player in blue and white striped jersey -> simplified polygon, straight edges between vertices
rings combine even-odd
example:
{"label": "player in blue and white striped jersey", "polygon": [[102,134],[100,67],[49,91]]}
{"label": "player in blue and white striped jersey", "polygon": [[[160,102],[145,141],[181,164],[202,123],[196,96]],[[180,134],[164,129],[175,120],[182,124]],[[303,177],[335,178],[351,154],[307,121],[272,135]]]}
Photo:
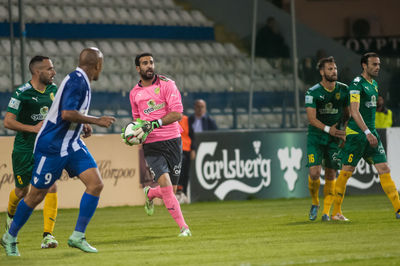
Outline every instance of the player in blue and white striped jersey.
{"label": "player in blue and white striped jersey", "polygon": [[89,124],[94,124],[104,127],[108,127],[115,121],[114,117],[105,116],[101,117],[87,116],[90,103],[91,95],[90,82],[98,79],[102,69],[103,57],[101,51],[96,48],[86,48],[81,53],[79,59],[79,67],[64,79],[57,93],[51,108],[36,139],[34,152],[35,162],[31,183],[31,189],[27,196],[20,202],[9,230],[3,235],[1,242],[8,256],[19,256],[17,245],[17,235],[19,231],[29,218],[33,210],[43,199],[51,185],[59,179],[64,168],[71,177],[77,176],[85,184],[86,188],[81,200],[79,214],[75,230],[68,240],[68,245],[82,250],[86,252],[97,252],[97,249],[88,244],[85,238],[85,230],[96,209],[103,186],[101,176],[94,160],[80,137],[82,131],[84,137],[89,137],[93,131]]}

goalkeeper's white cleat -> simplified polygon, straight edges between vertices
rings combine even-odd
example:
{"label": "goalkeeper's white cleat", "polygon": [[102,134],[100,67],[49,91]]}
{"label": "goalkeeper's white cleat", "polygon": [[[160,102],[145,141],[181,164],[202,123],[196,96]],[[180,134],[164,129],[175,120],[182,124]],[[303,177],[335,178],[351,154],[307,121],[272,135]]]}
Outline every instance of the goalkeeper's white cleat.
{"label": "goalkeeper's white cleat", "polygon": [[350,220],[346,218],[346,217],[339,213],[338,213],[330,218],[332,219],[330,220],[337,221],[348,221]]}
{"label": "goalkeeper's white cleat", "polygon": [[181,233],[177,236],[180,237],[188,237],[192,236],[191,232],[189,228],[186,228],[182,227],[181,229]]}

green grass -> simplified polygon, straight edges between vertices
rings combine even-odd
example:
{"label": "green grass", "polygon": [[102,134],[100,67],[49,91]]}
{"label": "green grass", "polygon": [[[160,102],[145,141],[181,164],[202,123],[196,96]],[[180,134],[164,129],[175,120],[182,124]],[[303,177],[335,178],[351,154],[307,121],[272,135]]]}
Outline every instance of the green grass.
{"label": "green grass", "polygon": [[[67,246],[66,242],[74,227],[78,209],[60,209],[54,233],[59,242],[59,247],[51,250],[41,250],[40,245],[42,230],[42,211],[35,211],[31,218],[19,234],[19,242],[20,258],[8,258],[1,249],[0,258],[0,265],[141,265],[311,265],[400,265],[400,250],[398,245],[400,221],[396,220],[389,200],[383,195],[377,196],[346,196],[343,208],[345,216],[349,218],[350,222],[332,222],[324,223],[320,221],[321,211],[316,221],[312,222],[308,221],[308,213],[311,199],[233,201],[200,203],[182,206],[183,212],[193,234],[191,238],[178,238],[178,228],[167,211],[163,206],[156,206],[155,214],[151,218],[146,215],[142,206],[134,207],[118,207],[98,209],[87,230],[87,240],[99,250],[99,254],[87,254]],[[5,214],[2,212],[0,222],[4,223]]]}

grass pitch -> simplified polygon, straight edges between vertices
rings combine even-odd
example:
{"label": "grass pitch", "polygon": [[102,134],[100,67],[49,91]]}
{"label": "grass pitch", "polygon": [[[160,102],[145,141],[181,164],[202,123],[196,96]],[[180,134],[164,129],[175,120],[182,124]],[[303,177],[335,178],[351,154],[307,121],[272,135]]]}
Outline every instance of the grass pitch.
{"label": "grass pitch", "polygon": [[[0,265],[97,265],[249,265],[400,265],[400,250],[398,245],[400,221],[396,220],[391,204],[384,194],[377,196],[346,196],[343,207],[345,216],[349,218],[351,222],[321,222],[321,209],[317,221],[308,221],[308,212],[311,203],[310,199],[236,201],[199,203],[182,206],[183,213],[194,235],[190,238],[178,238],[179,229],[163,206],[156,206],[155,214],[150,217],[146,215],[142,206],[134,207],[118,207],[98,209],[87,230],[87,241],[99,250],[99,254],[89,254],[67,247],[67,240],[74,228],[78,213],[77,209],[60,209],[54,234],[59,242],[59,248],[43,251],[40,246],[43,223],[41,211],[35,211],[31,218],[19,234],[19,247],[21,258],[8,258],[1,247]],[[1,213],[0,223],[4,223],[5,213]]]}

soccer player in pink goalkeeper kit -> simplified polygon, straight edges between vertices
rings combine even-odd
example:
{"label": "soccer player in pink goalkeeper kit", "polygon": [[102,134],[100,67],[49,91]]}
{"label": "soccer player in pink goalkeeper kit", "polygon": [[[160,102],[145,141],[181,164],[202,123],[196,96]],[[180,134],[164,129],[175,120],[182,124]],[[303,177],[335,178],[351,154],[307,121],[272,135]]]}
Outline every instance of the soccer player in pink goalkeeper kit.
{"label": "soccer player in pink goalkeeper kit", "polygon": [[147,215],[153,215],[154,211],[153,199],[157,197],[162,199],[169,212],[180,228],[180,232],[179,236],[184,237],[191,236],[191,232],[183,217],[181,210],[180,205],[175,196],[173,187],[178,184],[181,169],[182,153],[181,128],[178,122],[182,117],[183,107],[180,93],[175,84],[175,82],[163,76],[154,74],[154,61],[151,53],[143,53],[136,56],[135,61],[136,68],[141,78],[139,82],[130,92],[130,100],[133,118],[139,122],[137,135],[142,137],[145,158],[155,179],[159,186],[152,188],[148,186],[144,188],[146,202],[145,207]]}

